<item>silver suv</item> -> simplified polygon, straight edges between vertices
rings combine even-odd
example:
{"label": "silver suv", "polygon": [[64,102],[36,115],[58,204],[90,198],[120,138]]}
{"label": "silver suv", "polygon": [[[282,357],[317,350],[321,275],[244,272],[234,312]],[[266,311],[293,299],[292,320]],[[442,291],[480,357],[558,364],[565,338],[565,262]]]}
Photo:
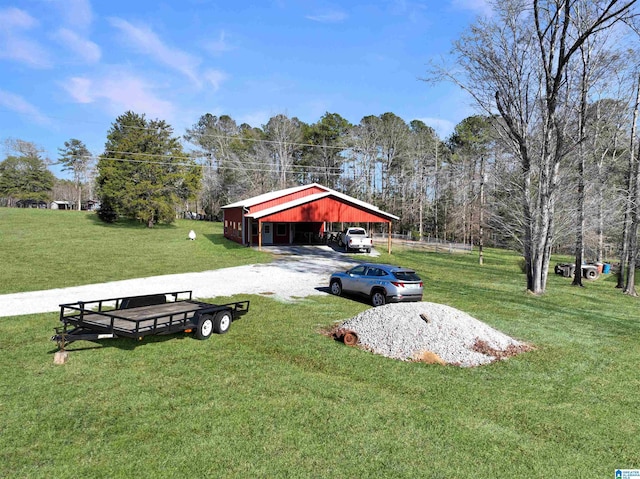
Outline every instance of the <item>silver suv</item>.
{"label": "silver suv", "polygon": [[423,281],[413,270],[387,264],[363,263],[345,272],[338,272],[331,275],[330,280],[330,292],[335,295],[340,295],[344,292],[364,295],[370,298],[371,304],[375,307],[391,302],[421,301],[423,294]]}

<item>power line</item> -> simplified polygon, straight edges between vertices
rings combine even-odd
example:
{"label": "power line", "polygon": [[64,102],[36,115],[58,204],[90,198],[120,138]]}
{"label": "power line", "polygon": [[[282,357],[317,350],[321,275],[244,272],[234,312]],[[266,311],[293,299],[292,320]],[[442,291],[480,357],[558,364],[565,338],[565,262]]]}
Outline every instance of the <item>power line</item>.
{"label": "power line", "polygon": [[[170,162],[142,160],[138,160],[126,158],[120,158],[102,157],[101,160],[110,161],[130,163],[153,164],[163,166],[176,166],[188,168],[215,169],[219,170],[246,171],[279,172],[277,168],[269,168],[266,164],[258,162],[248,162],[249,165],[264,165],[264,168],[248,168],[243,166],[225,165],[210,165]],[[340,175],[343,170],[339,167],[333,167],[327,168],[319,166],[307,165],[301,165],[291,164],[288,168],[294,173],[322,173],[334,175]],[[326,171],[329,169],[339,171]],[[314,169],[318,171],[306,171]]]}

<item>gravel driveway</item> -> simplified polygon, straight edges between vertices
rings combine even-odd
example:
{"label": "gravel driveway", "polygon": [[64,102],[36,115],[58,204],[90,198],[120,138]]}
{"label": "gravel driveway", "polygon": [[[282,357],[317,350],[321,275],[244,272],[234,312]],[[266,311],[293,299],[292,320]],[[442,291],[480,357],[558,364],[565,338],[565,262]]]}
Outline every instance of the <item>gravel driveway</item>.
{"label": "gravel driveway", "polygon": [[359,255],[358,261],[324,246],[297,246],[295,247],[266,247],[262,249],[274,253],[276,258],[272,263],[242,266],[202,272],[167,275],[39,291],[0,295],[0,317],[50,312],[58,312],[60,304],[137,295],[152,294],[161,292],[192,290],[195,298],[206,298],[239,294],[259,294],[286,300],[315,295],[325,294],[321,288],[328,287],[329,276],[335,271],[346,269],[354,264],[365,260],[369,255]]}

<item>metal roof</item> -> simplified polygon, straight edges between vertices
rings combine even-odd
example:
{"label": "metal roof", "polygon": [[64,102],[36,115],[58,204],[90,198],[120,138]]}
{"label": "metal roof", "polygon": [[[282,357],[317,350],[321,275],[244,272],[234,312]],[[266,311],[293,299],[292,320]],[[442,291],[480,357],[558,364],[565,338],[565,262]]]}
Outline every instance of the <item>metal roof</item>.
{"label": "metal roof", "polygon": [[304,185],[276,191],[267,193],[236,202],[222,207],[223,209],[239,207],[250,207],[294,193],[315,187],[325,190],[327,193],[318,193],[310,195],[254,213],[247,214],[246,217],[257,219],[329,196],[333,196],[342,200],[359,206],[381,215],[395,220],[399,220],[399,217],[381,210],[376,206],[347,195],[317,183]]}
{"label": "metal roof", "polygon": [[249,198],[223,206],[222,209],[241,207],[249,207],[282,197],[283,196],[307,189],[314,186],[324,189],[329,189],[321,185],[314,183],[312,184],[299,186],[271,192]]}
{"label": "metal roof", "polygon": [[337,192],[328,188],[325,189],[330,190],[324,193],[318,193],[300,198],[253,213],[246,214],[244,217],[258,219],[292,208],[328,197],[336,197],[346,202],[354,204],[370,210],[374,213],[392,219],[397,220],[400,218],[390,213],[385,212],[374,206],[351,197]]}

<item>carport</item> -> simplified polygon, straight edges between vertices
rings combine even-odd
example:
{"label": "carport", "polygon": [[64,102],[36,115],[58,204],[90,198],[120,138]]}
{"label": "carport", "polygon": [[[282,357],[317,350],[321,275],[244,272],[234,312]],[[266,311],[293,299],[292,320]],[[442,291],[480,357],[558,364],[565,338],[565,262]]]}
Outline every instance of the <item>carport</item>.
{"label": "carport", "polygon": [[400,218],[381,210],[375,206],[316,183],[268,193],[227,205],[223,207],[224,220],[224,236],[229,239],[248,246],[256,245],[260,248],[268,244],[290,244],[319,242],[326,238],[327,224],[340,223],[386,223],[388,235],[388,252],[391,253],[391,243],[392,221]]}

